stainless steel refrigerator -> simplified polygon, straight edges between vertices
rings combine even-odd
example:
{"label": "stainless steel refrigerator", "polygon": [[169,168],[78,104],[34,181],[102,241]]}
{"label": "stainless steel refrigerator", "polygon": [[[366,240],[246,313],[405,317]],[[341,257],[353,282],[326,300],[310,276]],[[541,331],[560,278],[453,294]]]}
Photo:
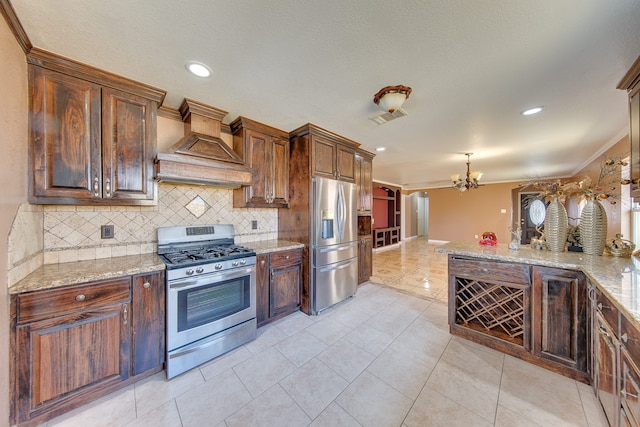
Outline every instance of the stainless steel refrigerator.
{"label": "stainless steel refrigerator", "polygon": [[356,184],[324,178],[314,177],[313,182],[313,197],[311,203],[311,252],[310,296],[311,312],[315,314],[355,294],[357,290],[358,272],[358,256],[356,201]]}

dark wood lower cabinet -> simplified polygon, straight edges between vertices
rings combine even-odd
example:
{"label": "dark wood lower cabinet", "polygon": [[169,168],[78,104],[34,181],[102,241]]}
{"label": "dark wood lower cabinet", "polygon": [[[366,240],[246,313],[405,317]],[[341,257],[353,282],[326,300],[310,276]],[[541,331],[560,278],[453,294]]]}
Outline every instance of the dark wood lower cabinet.
{"label": "dark wood lower cabinet", "polygon": [[372,274],[372,254],[373,240],[371,235],[358,236],[358,265],[359,273],[358,284],[361,284],[369,280]]}
{"label": "dark wood lower cabinet", "polygon": [[533,339],[532,352],[539,357],[564,365],[578,372],[586,373],[589,352],[587,328],[588,322],[588,310],[586,284],[586,279],[583,273],[575,271],[544,267],[533,267],[532,317],[533,321],[532,329]]}
{"label": "dark wood lower cabinet", "polygon": [[153,274],[137,275],[132,278],[133,347],[132,352],[134,356],[132,371],[133,375],[138,375],[150,370],[163,366],[165,354],[165,288],[164,273],[151,273]]}
{"label": "dark wood lower cabinet", "polygon": [[578,380],[588,383],[588,308],[586,290],[586,278],[581,272],[451,255],[449,259],[449,322],[451,334],[455,334]]}
{"label": "dark wood lower cabinet", "polygon": [[12,295],[11,368],[12,384],[12,407],[11,422],[20,425],[37,424],[77,407],[163,368],[164,346],[164,275],[162,271],[149,274]]}
{"label": "dark wood lower cabinet", "polygon": [[259,327],[299,310],[302,279],[302,249],[295,249],[258,255],[256,272],[257,290],[256,294],[257,314],[257,323]]}

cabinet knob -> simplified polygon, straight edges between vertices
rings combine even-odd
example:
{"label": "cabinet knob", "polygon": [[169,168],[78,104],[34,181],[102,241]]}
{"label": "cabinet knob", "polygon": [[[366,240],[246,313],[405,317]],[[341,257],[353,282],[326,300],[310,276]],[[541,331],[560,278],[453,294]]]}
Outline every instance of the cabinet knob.
{"label": "cabinet knob", "polygon": [[286,254],[285,259],[289,259],[290,257],[291,256],[287,255]]}
{"label": "cabinet knob", "polygon": [[150,283],[149,282],[145,282],[143,285],[144,288],[148,288],[150,287]]}
{"label": "cabinet knob", "polygon": [[265,264],[265,260],[263,260],[265,259],[261,260],[261,265],[264,265]]}
{"label": "cabinet knob", "polygon": [[85,296],[84,294],[80,294],[75,297],[75,299],[76,301],[81,302],[85,300]]}

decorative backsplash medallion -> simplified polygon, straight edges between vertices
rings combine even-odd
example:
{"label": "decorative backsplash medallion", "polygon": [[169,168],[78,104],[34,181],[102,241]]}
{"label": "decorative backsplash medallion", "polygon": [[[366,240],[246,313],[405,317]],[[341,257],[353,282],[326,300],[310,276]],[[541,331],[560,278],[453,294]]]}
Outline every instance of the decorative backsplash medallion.
{"label": "decorative backsplash medallion", "polygon": [[199,195],[185,206],[196,218],[200,218],[210,207],[200,196]]}

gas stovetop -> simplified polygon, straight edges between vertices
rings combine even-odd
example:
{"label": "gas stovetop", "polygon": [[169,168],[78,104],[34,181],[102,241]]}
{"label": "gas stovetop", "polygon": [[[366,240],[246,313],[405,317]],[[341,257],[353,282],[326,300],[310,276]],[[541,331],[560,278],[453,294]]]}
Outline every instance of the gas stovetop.
{"label": "gas stovetop", "polygon": [[212,225],[182,226],[162,227],[158,228],[158,253],[169,269],[174,269],[211,264],[217,266],[216,270],[244,266],[248,262],[235,262],[231,261],[244,258],[255,257],[256,253],[252,249],[235,244],[233,224],[214,224]]}
{"label": "gas stovetop", "polygon": [[168,266],[177,267],[182,267],[195,265],[199,265],[211,262],[216,262],[255,256],[256,254],[253,250],[239,245],[231,244],[227,245],[200,247],[191,249],[187,249],[161,254],[161,256]]}

